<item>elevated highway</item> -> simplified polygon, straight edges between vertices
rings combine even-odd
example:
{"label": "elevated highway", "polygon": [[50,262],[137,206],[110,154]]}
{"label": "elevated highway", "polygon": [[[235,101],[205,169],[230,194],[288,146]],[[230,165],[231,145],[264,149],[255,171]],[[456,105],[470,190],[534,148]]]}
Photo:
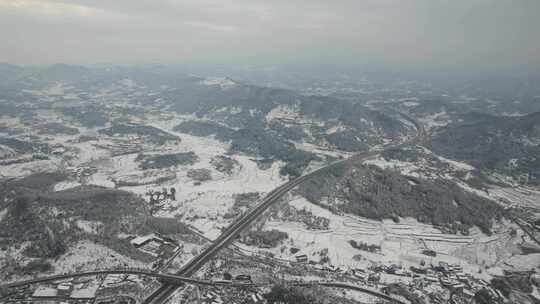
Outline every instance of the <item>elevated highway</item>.
{"label": "elevated highway", "polygon": [[[205,280],[200,280],[176,275],[157,272],[144,269],[132,268],[127,268],[123,269],[117,269],[99,270],[66,274],[61,274],[44,277],[30,279],[22,281],[0,285],[0,288],[15,288],[34,284],[51,282],[82,277],[113,274],[127,274],[140,275],[152,277],[159,279],[170,284],[178,285],[183,284],[190,284],[206,286],[223,286],[240,288],[244,287],[260,287],[272,285],[271,283],[265,283],[261,284],[253,283],[241,283]],[[291,281],[287,283],[288,285],[306,287],[322,286],[327,287],[353,290],[374,296],[400,304],[408,304],[383,293],[356,285],[333,282],[322,282],[318,281],[304,282]]]}

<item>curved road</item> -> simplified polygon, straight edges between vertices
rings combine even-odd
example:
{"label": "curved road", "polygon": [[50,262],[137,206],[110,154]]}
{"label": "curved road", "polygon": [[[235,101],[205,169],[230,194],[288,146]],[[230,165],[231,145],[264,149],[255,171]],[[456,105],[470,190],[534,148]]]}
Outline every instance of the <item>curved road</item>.
{"label": "curved road", "polygon": [[[208,247],[200,254],[191,260],[176,273],[181,276],[190,276],[198,270],[209,260],[214,257],[216,253],[231,242],[261,214],[286,193],[310,177],[322,171],[340,164],[348,160],[342,160],[290,181],[273,190],[254,208],[249,211],[231,225]],[[169,284],[165,284],[147,298],[143,303],[145,304],[156,303],[162,303],[180,286]],[[365,153],[370,155],[376,152],[369,152]]]}
{"label": "curved road", "polygon": [[[259,287],[271,285],[271,283],[262,284],[248,283],[231,283],[201,280],[180,276],[155,272],[144,269],[126,268],[127,269],[103,270],[99,270],[67,274],[62,274],[45,277],[37,278],[1,285],[0,288],[13,288],[33,284],[49,282],[71,278],[90,276],[105,274],[126,274],[143,275],[158,278],[173,284],[181,284],[186,283],[198,285],[238,287]],[[369,289],[354,285],[342,283],[322,282],[298,282],[289,282],[290,285],[307,287],[318,286],[355,290],[361,292],[401,304],[407,304],[388,295]]]}
{"label": "curved road", "polygon": [[[385,150],[396,148],[421,140],[425,135],[425,130],[421,124],[406,114],[404,117],[414,122],[417,129],[417,133],[415,137],[404,143],[389,146],[377,151],[368,151],[354,155],[347,159],[338,161],[290,181],[269,192],[258,205],[249,211],[236,221],[229,226],[215,241],[200,254],[192,259],[176,273],[180,276],[190,276],[198,270],[220,250],[231,242],[260,215],[276,202],[285,194],[301,183],[317,174],[351,160],[361,160],[380,153]],[[164,284],[143,301],[143,304],[162,304],[172,295],[179,286],[172,284]]]}
{"label": "curved road", "polygon": [[[337,166],[351,160],[361,160],[380,153],[385,150],[400,147],[415,142],[426,134],[423,128],[417,128],[417,133],[416,137],[404,143],[389,146],[377,151],[368,151],[354,155],[347,159],[338,161],[290,181],[269,192],[258,205],[250,210],[232,224],[208,247],[200,254],[184,265],[176,275],[165,274],[142,270],[113,270],[88,272],[71,275],[59,275],[47,278],[35,279],[17,283],[10,283],[1,287],[11,287],[25,285],[70,277],[77,277],[100,274],[128,273],[137,274],[142,274],[157,277],[162,279],[166,282],[146,299],[142,304],[160,304],[166,301],[176,290],[179,287],[186,283],[209,285],[218,285],[213,282],[194,279],[189,277],[202,267],[206,262],[212,258],[223,248],[229,244],[256,219],[274,203],[278,201],[282,196],[292,189],[306,180],[324,171]],[[319,283],[319,285],[331,287],[350,288],[375,295],[397,303],[403,303],[379,292],[377,292],[352,285],[337,283]],[[313,283],[305,283],[308,285],[313,285]]]}
{"label": "curved road", "polygon": [[372,295],[383,299],[389,301],[400,304],[410,304],[392,297],[388,295],[374,290],[361,287],[360,286],[343,283],[339,283],[323,282],[320,283],[316,282],[304,282],[306,283],[290,284],[292,285],[310,287],[316,285],[334,288],[347,289],[353,290]]}
{"label": "curved road", "polygon": [[98,275],[105,274],[128,274],[143,275],[153,277],[167,281],[174,282],[178,284],[186,283],[202,285],[216,285],[216,283],[209,281],[195,279],[187,277],[155,272],[143,269],[132,269],[128,268],[126,269],[98,270],[85,272],[81,272],[69,274],[62,274],[25,280],[17,282],[0,285],[0,288],[10,288],[19,287],[27,285],[48,282],[65,279]]}

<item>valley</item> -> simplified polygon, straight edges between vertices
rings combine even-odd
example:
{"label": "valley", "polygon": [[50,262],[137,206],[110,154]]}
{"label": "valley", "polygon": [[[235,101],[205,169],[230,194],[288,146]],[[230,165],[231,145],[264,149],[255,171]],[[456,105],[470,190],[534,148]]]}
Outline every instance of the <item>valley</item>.
{"label": "valley", "polygon": [[[111,299],[147,303],[191,301],[200,292],[224,300],[232,293],[243,299],[270,297],[275,287],[310,294],[313,286],[328,284],[317,296],[347,302],[400,301],[404,303],[442,303],[455,297],[465,301],[486,289],[494,304],[518,297],[534,303],[540,248],[537,240],[540,202],[536,166],[538,155],[538,112],[509,117],[500,113],[477,115],[452,112],[455,102],[441,95],[438,106],[445,108],[444,112],[429,110],[434,101],[404,94],[398,85],[357,95],[353,89],[344,96],[340,90],[310,92],[259,86],[227,78],[194,76],[161,67],[134,68],[114,67],[107,69],[57,65],[35,71],[18,68],[10,84],[18,87],[17,92],[3,91],[0,97],[0,286],[37,277],[112,269],[119,272],[76,278],[68,277],[10,291],[1,289],[0,302],[47,298],[46,291],[55,292],[55,299],[105,303]],[[194,281],[184,286],[150,277],[143,272],[189,275]],[[248,285],[237,287],[230,275],[250,277]],[[171,286],[167,296],[151,297],[162,286]],[[337,283],[356,286],[345,291],[330,286]],[[121,268],[140,269],[140,273],[121,273]]]}

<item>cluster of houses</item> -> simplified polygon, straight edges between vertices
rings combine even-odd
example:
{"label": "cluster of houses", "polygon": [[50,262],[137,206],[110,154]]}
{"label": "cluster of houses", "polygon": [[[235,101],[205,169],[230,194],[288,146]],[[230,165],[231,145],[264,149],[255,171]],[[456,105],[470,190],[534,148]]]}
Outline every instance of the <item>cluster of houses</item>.
{"label": "cluster of houses", "polygon": [[140,138],[131,136],[127,136],[127,139],[121,138],[117,138],[111,139],[113,143],[104,143],[94,144],[95,147],[103,149],[110,151],[112,156],[118,156],[135,153],[140,153],[143,149],[143,142]]}
{"label": "cluster of houses", "polygon": [[285,209],[281,211],[280,219],[286,221],[298,221],[304,223],[308,229],[315,230],[328,230],[329,228],[330,220],[327,218],[314,215],[311,211],[305,209],[298,209],[291,207],[287,208],[283,208]]}
{"label": "cluster of houses", "polygon": [[[204,294],[201,298],[203,303],[212,304],[221,304],[226,303],[237,304],[241,303],[250,304],[260,304],[267,303],[263,296],[259,292],[255,292],[239,289],[227,289],[226,296],[222,295],[221,291],[209,291]],[[229,299],[234,299],[234,301],[227,300]]]}
{"label": "cluster of houses", "polygon": [[368,286],[373,286],[377,288],[381,282],[381,274],[407,277],[411,288],[421,291],[431,285],[438,286],[467,299],[473,298],[478,291],[485,290],[494,301],[505,299],[503,295],[498,289],[491,287],[490,283],[484,280],[475,278],[471,275],[464,272],[462,266],[455,264],[440,262],[436,265],[432,265],[421,267],[411,267],[407,269],[395,264],[374,266],[367,269],[356,268],[354,269],[336,267],[338,266],[312,263],[305,254],[300,254],[295,256],[296,263],[312,264],[311,266],[315,269],[332,273],[350,275],[356,278],[362,283]]}
{"label": "cluster of houses", "polygon": [[38,286],[28,298],[31,298],[34,303],[36,301],[46,303],[52,301],[55,303],[66,301],[77,304],[104,303],[113,303],[118,296],[142,299],[145,297],[142,286],[146,285],[146,279],[137,275],[129,274],[103,274],[101,275],[77,278],[71,278],[59,280]]}
{"label": "cluster of houses", "polygon": [[31,298],[38,300],[45,301],[53,299],[56,300],[60,299],[69,300],[78,304],[83,304],[92,303],[96,297],[96,293],[99,287],[95,277],[87,277],[83,278],[74,278],[59,280],[52,283],[40,286],[33,291]]}
{"label": "cluster of houses", "polygon": [[138,236],[131,239],[130,243],[139,250],[152,256],[156,258],[165,259],[171,256],[179,250],[180,248],[172,239],[152,233],[144,236]]}
{"label": "cluster of houses", "polygon": [[85,178],[97,172],[97,168],[96,168],[92,166],[81,166],[79,167],[70,167],[66,168],[69,172],[79,180],[83,178]]}
{"label": "cluster of houses", "polygon": [[504,298],[500,291],[492,288],[489,283],[484,280],[474,278],[469,274],[465,273],[460,265],[449,264],[444,262],[439,262],[439,265],[431,265],[430,267],[420,268],[410,267],[411,270],[418,279],[414,281],[415,287],[422,289],[426,284],[437,284],[451,291],[462,294],[467,297],[471,298],[480,290],[485,289],[489,292],[493,299]]}

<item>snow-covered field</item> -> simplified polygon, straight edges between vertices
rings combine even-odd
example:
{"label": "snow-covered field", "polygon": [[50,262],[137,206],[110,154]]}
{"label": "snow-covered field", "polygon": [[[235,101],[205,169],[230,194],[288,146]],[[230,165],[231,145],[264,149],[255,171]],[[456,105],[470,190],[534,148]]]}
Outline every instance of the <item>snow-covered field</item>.
{"label": "snow-covered field", "polygon": [[[225,154],[228,146],[220,142],[210,139],[190,136],[185,134],[179,134],[183,139],[181,145],[187,150],[195,152],[199,158],[198,162],[188,168],[191,169],[206,169],[211,170],[212,180],[203,182],[197,186],[193,185],[193,180],[187,176],[187,168],[179,168],[176,172],[177,180],[162,186],[175,187],[177,200],[169,205],[174,211],[164,211],[159,215],[166,216],[180,215],[186,221],[195,216],[200,218],[191,221],[192,225],[204,232],[206,237],[215,238],[221,233],[220,228],[227,225],[230,221],[222,218],[232,205],[234,194],[249,192],[267,192],[286,181],[279,175],[280,163],[276,162],[268,170],[262,170],[258,168],[256,163],[247,156],[239,155],[230,156],[239,163],[239,168],[233,172],[230,176],[217,171],[212,166],[210,162],[213,157]],[[142,192],[145,190],[130,188],[131,191]]]}
{"label": "snow-covered field", "polygon": [[[402,218],[398,224],[390,220],[377,221],[355,216],[334,214],[326,209],[310,203],[302,197],[295,197],[288,203],[298,209],[306,208],[315,215],[330,219],[329,231],[308,230],[303,224],[295,222],[267,221],[264,230],[276,229],[287,233],[289,237],[282,245],[268,250],[281,259],[295,261],[295,255],[306,254],[310,259],[319,260],[318,253],[327,249],[330,260],[333,265],[354,268],[358,267],[363,268],[379,264],[397,264],[405,267],[414,266],[419,267],[422,260],[429,264],[437,265],[440,261],[449,263],[462,265],[465,271],[477,276],[485,277],[478,273],[479,265],[488,266],[498,265],[503,260],[511,256],[511,245],[519,241],[519,236],[510,237],[506,226],[496,227],[492,236],[485,235],[478,229],[472,229],[469,236],[449,234],[445,234],[431,225],[424,224],[410,218]],[[349,244],[350,240],[381,246],[381,252],[373,253],[356,249]],[[425,248],[437,252],[437,257],[426,256],[421,253]],[[261,249],[256,248],[239,243],[238,246],[254,253]],[[293,247],[301,250],[292,255],[289,249]],[[507,250],[502,250],[504,246],[509,246]]]}
{"label": "snow-covered field", "polygon": [[493,187],[488,190],[490,196],[502,201],[507,202],[511,204],[516,204],[523,207],[540,208],[540,191],[533,189],[528,189],[521,187],[520,188],[514,187]]}
{"label": "snow-covered field", "polygon": [[432,129],[439,127],[443,127],[447,125],[451,122],[449,115],[445,112],[443,111],[441,112],[435,113],[431,115],[429,115],[419,119],[422,123],[427,131],[429,131]]}
{"label": "snow-covered field", "polygon": [[118,267],[125,267],[144,268],[149,267],[145,264],[121,255],[109,248],[89,241],[81,241],[70,248],[68,252],[52,262],[55,273],[67,273],[75,271],[88,271],[98,269],[108,269]]}
{"label": "snow-covered field", "polygon": [[[252,157],[240,154],[228,155],[229,144],[210,138],[198,137],[172,131],[182,121],[197,119],[192,115],[169,114],[138,117],[137,121],[160,129],[181,138],[180,142],[157,145],[136,142],[143,150],[114,157],[111,147],[118,146],[121,140],[98,134],[95,129],[78,127],[81,134],[93,136],[96,140],[78,142],[78,135],[49,137],[39,134],[40,139],[52,145],[63,145],[67,151],[60,155],[54,155],[49,159],[3,166],[1,174],[8,177],[21,177],[35,172],[64,170],[71,173],[70,179],[54,184],[54,191],[60,191],[83,185],[96,185],[130,191],[143,197],[150,190],[159,191],[163,188],[176,188],[176,200],[167,200],[163,209],[157,212],[156,216],[175,218],[190,225],[210,239],[216,239],[233,219],[226,217],[234,203],[234,196],[240,193],[259,192],[263,195],[287,181],[278,173],[283,163],[275,161],[269,169],[261,169]],[[491,274],[509,266],[519,269],[538,262],[538,255],[521,256],[516,249],[523,236],[520,230],[513,237],[509,233],[510,222],[495,228],[493,235],[488,236],[473,228],[469,236],[446,234],[434,227],[409,218],[401,218],[399,224],[389,220],[377,221],[350,215],[337,215],[324,208],[312,204],[302,197],[293,196],[288,203],[296,209],[307,209],[317,216],[330,219],[329,230],[310,230],[302,223],[273,219],[265,221],[264,230],[276,229],[287,233],[289,238],[276,248],[265,249],[281,259],[295,261],[295,256],[305,254],[312,260],[321,260],[320,253],[326,251],[332,265],[348,268],[365,268],[378,264],[397,264],[406,268],[420,265],[422,261],[433,264],[444,262],[462,265],[465,271],[480,278],[489,278],[489,272],[479,270],[491,267]],[[123,256],[104,246],[88,241],[80,241],[52,263],[57,273],[121,266],[149,267],[143,263]],[[452,179],[455,172],[470,172],[476,170],[472,166],[434,155],[424,148],[424,154],[435,157],[428,161],[406,162],[375,157],[364,162],[384,168],[396,168],[403,174],[417,177],[434,178],[442,177]],[[171,154],[191,151],[197,155],[197,162],[161,169],[140,169],[137,154]],[[520,202],[538,208],[540,193],[509,188],[494,188],[483,196]],[[266,120],[296,120],[299,115],[296,106],[278,106],[267,114]],[[323,147],[307,143],[295,143],[297,148],[318,154],[334,157],[347,157],[351,154],[327,150]],[[212,160],[225,154],[238,163],[231,174],[219,172],[212,164]],[[181,245],[183,252],[173,264],[179,266],[200,252],[201,245],[186,242]],[[447,113],[439,113],[423,120],[429,129],[447,124]],[[76,226],[89,233],[95,233],[102,227],[101,223],[78,220]],[[190,169],[207,169],[212,179],[198,182],[188,175]],[[236,84],[228,79],[206,79],[200,84],[228,88]],[[351,247],[351,240],[381,247],[380,252],[368,252]],[[66,123],[55,112],[43,111],[37,114],[44,121],[56,121]],[[60,85],[39,93],[46,97],[62,92],[65,88]],[[236,244],[247,252],[257,252],[262,249],[242,244]],[[423,249],[437,252],[437,258],[422,254]],[[9,125],[21,127],[19,120],[5,120]],[[121,85],[135,89],[136,83],[125,81]],[[341,131],[343,126],[337,124],[327,132]],[[135,144],[135,139],[127,138],[121,144]],[[320,125],[321,121],[299,121],[303,123]],[[217,111],[231,112],[238,109],[225,108]],[[296,254],[289,253],[292,247],[300,249]],[[119,181],[138,186],[120,186]],[[0,210],[0,219],[5,216],[6,210]],[[0,153],[11,153],[6,149],[1,149]],[[21,252],[10,252],[16,256],[21,256]],[[415,106],[415,102],[411,101],[407,106]],[[392,281],[392,277],[382,279]]]}
{"label": "snow-covered field", "polygon": [[420,150],[417,151],[429,157],[432,160],[428,160],[424,157],[420,157],[418,161],[410,162],[393,159],[386,159],[380,156],[373,157],[365,160],[364,163],[374,165],[384,169],[397,169],[401,174],[414,177],[425,178],[439,178],[454,179],[455,172],[463,172],[467,173],[475,170],[474,166],[461,162],[451,160],[435,154],[426,148],[422,147],[415,147]]}
{"label": "snow-covered field", "polygon": [[[170,217],[176,216],[204,232],[207,237],[214,238],[221,233],[221,227],[226,226],[230,221],[222,218],[233,204],[233,195],[246,192],[267,192],[286,181],[279,174],[281,163],[276,162],[267,170],[258,169],[256,162],[246,155],[234,155],[230,156],[240,165],[229,175],[217,171],[211,164],[212,158],[227,154],[228,144],[209,138],[197,137],[172,131],[173,126],[179,121],[155,121],[148,124],[162,129],[181,138],[181,142],[162,146],[144,151],[159,154],[166,154],[193,151],[199,159],[193,165],[177,166],[164,171],[174,174],[177,178],[158,184],[150,184],[139,186],[121,187],[121,189],[143,195],[149,190],[159,190],[163,187],[167,188],[174,187],[176,191],[176,201],[169,201],[165,209],[156,215]],[[87,163],[99,170],[84,180],[86,184],[91,184],[109,187],[115,187],[114,180],[136,179],[143,183],[151,170],[141,170],[135,160],[137,154],[131,154],[113,157],[104,157],[105,150],[99,149],[81,149],[84,155],[80,159],[80,163]],[[194,180],[186,175],[189,169],[209,169],[213,178],[196,186]],[[108,141],[102,138],[100,142]]]}

